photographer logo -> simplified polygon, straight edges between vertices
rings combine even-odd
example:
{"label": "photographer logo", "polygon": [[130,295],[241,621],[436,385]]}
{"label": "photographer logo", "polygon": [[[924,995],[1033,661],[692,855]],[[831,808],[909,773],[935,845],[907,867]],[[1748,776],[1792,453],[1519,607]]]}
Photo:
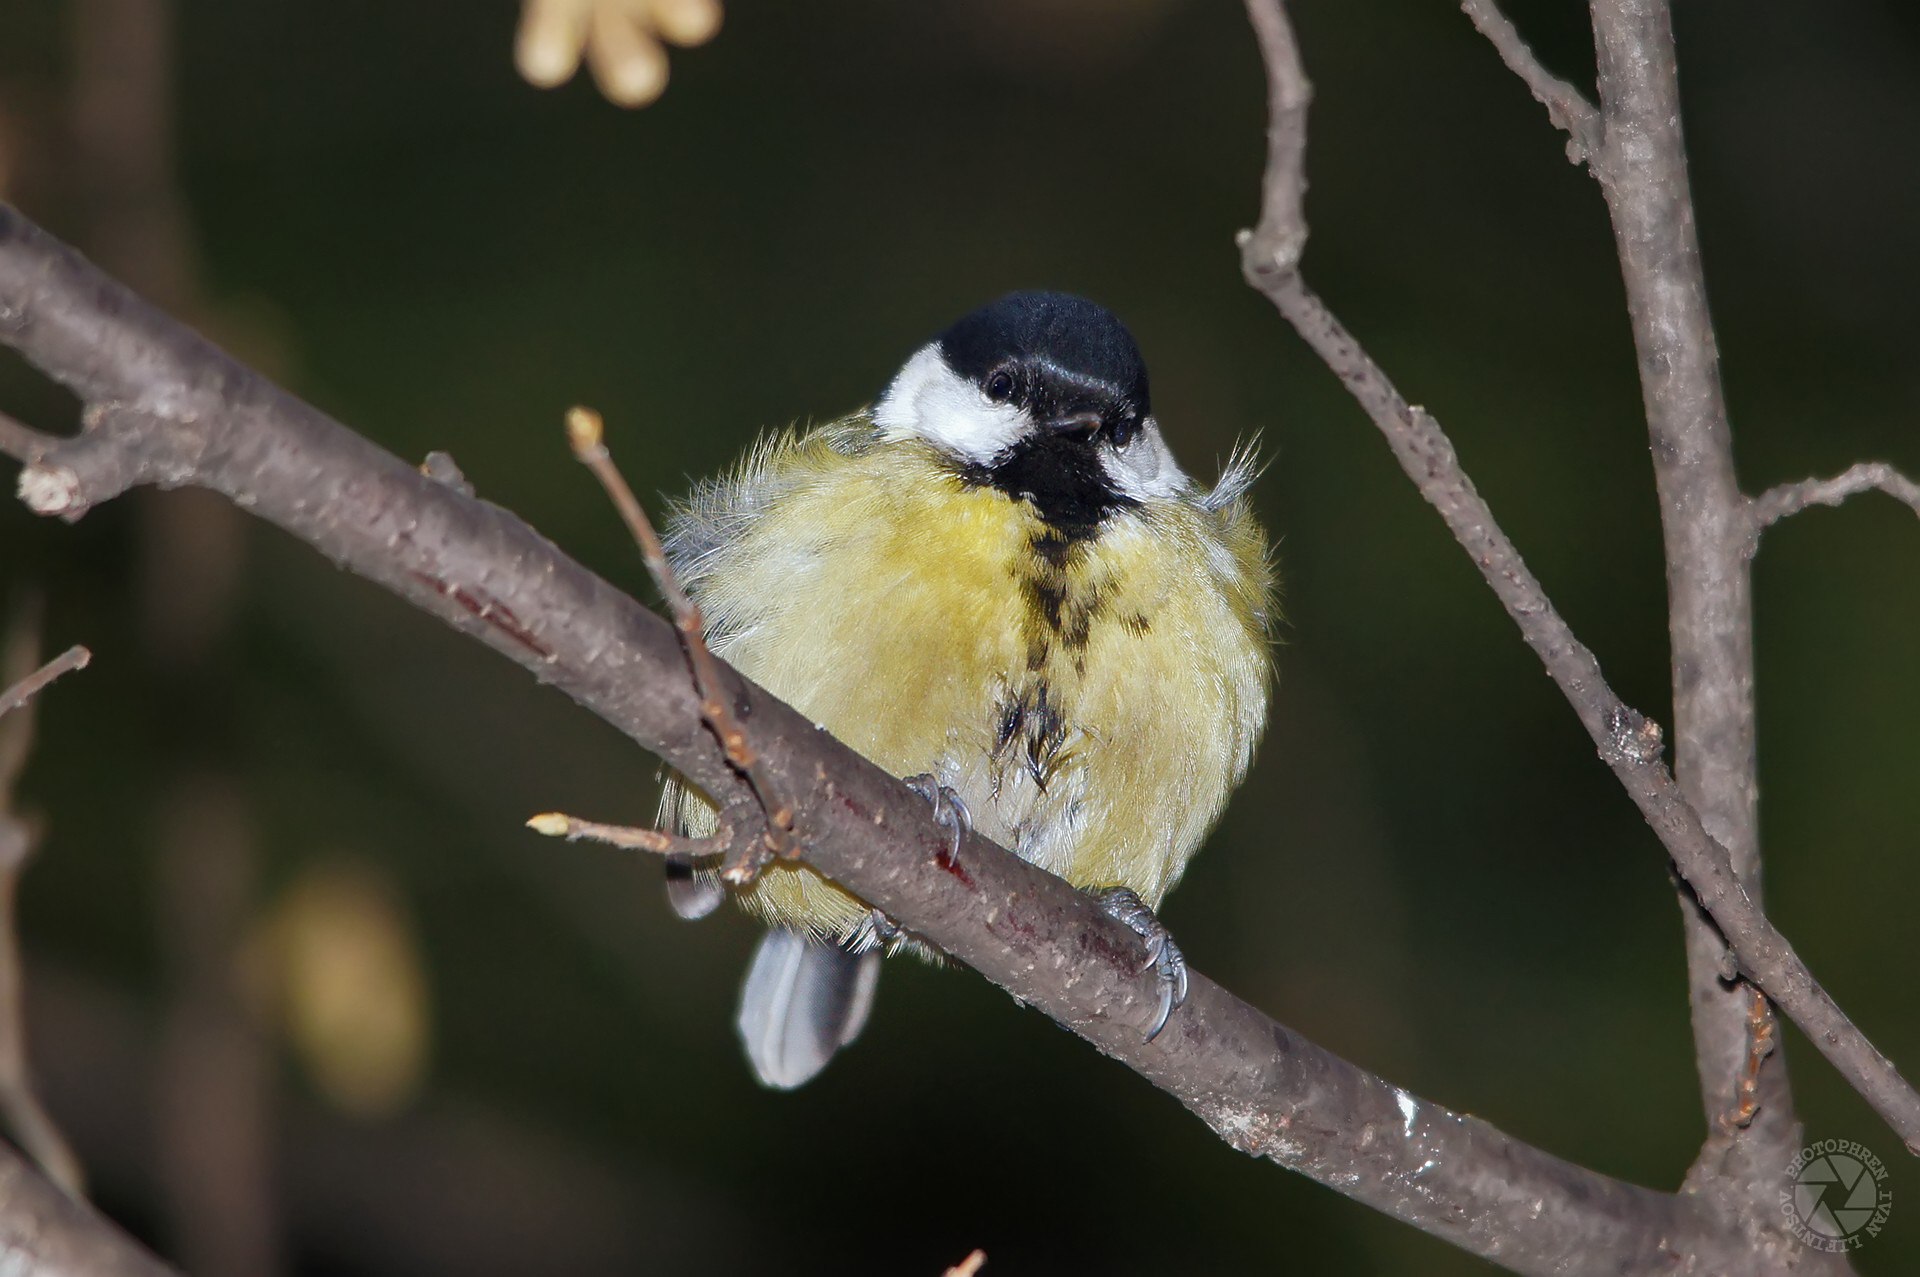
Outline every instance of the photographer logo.
{"label": "photographer logo", "polygon": [[1877,1156],[1855,1140],[1827,1139],[1814,1142],[1800,1151],[1787,1168],[1779,1203],[1787,1226],[1805,1245],[1828,1252],[1843,1252],[1855,1248],[1881,1231],[1890,1213],[1891,1199],[1886,1168]]}

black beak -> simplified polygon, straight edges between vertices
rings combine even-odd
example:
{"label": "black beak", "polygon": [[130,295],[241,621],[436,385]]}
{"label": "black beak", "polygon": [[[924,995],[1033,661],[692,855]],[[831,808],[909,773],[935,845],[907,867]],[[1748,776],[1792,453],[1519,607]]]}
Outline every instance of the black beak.
{"label": "black beak", "polygon": [[1049,434],[1077,438],[1089,437],[1100,429],[1103,423],[1100,413],[1088,410],[1064,415],[1044,421],[1043,427]]}

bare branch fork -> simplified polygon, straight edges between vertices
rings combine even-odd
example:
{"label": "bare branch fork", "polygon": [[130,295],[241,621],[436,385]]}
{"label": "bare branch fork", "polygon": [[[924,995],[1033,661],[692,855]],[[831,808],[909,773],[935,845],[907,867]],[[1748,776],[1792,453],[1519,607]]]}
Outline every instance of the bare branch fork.
{"label": "bare branch fork", "polygon": [[659,853],[695,856],[724,855],[721,877],[737,886],[749,882],[770,858],[795,854],[793,807],[779,797],[778,785],[755,750],[743,723],[727,700],[717,659],[706,645],[703,613],[680,584],[654,526],[615,463],[604,441],[604,424],[598,412],[577,406],[567,412],[567,429],[573,452],[603,486],[639,548],[647,571],[667,602],[699,701],[702,721],[721,746],[730,767],[736,772],[763,817],[764,834],[758,841],[741,836],[750,826],[740,818],[743,802],[730,803],[722,809],[713,839],[683,839],[665,832],[623,829],[552,813],[528,821],[537,831],[575,839],[585,837]]}
{"label": "bare branch fork", "polygon": [[[1727,984],[1726,958],[1783,1010],[1914,1151],[1920,1152],[1920,1097],[1828,996],[1758,905],[1757,848],[1752,834],[1750,629],[1742,571],[1754,515],[1731,482],[1731,454],[1692,231],[1673,79],[1672,41],[1662,0],[1594,0],[1602,69],[1603,110],[1542,69],[1511,26],[1486,0],[1467,0],[1464,8],[1573,140],[1571,151],[1599,173],[1615,217],[1643,370],[1653,366],[1646,385],[1650,425],[1672,461],[1660,474],[1674,610],[1676,668],[1690,671],[1676,683],[1680,766],[1693,772],[1685,791],[1661,761],[1661,730],[1611,692],[1592,653],[1577,640],[1467,477],[1438,421],[1406,399],[1300,277],[1297,250],[1304,241],[1302,138],[1284,146],[1273,135],[1305,128],[1303,102],[1307,85],[1293,40],[1269,34],[1287,23],[1280,0],[1247,0],[1274,87],[1261,225],[1241,238],[1244,272],[1339,377],[1384,434],[1396,457],[1477,565],[1661,841],[1711,925],[1699,928],[1708,944],[1690,946],[1703,1086],[1710,1112],[1739,1129],[1770,1105],[1792,1135],[1791,1111],[1767,1019]],[[1825,495],[1892,483],[1875,470],[1763,500],[1755,509],[1789,511]],[[1712,753],[1702,741],[1731,720],[1735,758]],[[1619,144],[1629,134],[1646,143],[1632,151],[1659,166],[1651,174]]]}
{"label": "bare branch fork", "polygon": [[[1138,940],[1074,889],[974,834],[951,856],[951,831],[935,824],[925,801],[730,668],[717,667],[770,780],[791,803],[805,858],[816,868],[1173,1095],[1237,1149],[1276,1161],[1396,1218],[1520,1272],[1570,1274],[1663,1271],[1674,1253],[1695,1256],[1704,1271],[1756,1271],[1749,1241],[1691,1197],[1642,1189],[1581,1168],[1416,1097],[1318,1047],[1197,974],[1186,1006],[1154,1044],[1143,1041],[1158,995],[1139,969]],[[87,401],[86,427],[74,438],[8,434],[6,448],[25,459],[20,486],[41,512],[71,518],[139,483],[214,489],[528,668],[713,793],[739,781],[702,717],[678,640],[669,624],[570,560],[513,515],[400,461],[259,377],[127,292],[15,212],[0,204],[0,339]],[[1645,750],[1637,724],[1622,720],[1620,749]]]}
{"label": "bare branch fork", "polygon": [[[1748,564],[1754,544],[1748,505],[1739,487],[1698,246],[1680,113],[1676,56],[1666,0],[1592,0],[1600,106],[1594,109],[1574,88],[1549,76],[1511,26],[1493,20],[1493,0],[1473,0],[1503,59],[1530,85],[1548,84],[1567,115],[1588,127],[1568,154],[1598,179],[1612,220],[1639,365],[1661,513],[1669,586],[1676,766],[1680,788],[1727,859],[1738,884],[1758,902],[1761,890],[1755,755],[1751,586]],[[1783,1057],[1775,1053],[1771,1006],[1730,978],[1738,972],[1724,930],[1686,884],[1680,894],[1699,1083],[1710,1131],[1689,1179],[1735,1216],[1769,1227],[1779,1168],[1801,1143]],[[1727,1110],[1728,1076],[1734,1077],[1734,1106]]]}
{"label": "bare branch fork", "polygon": [[[1681,119],[1677,57],[1668,0],[1591,0],[1602,136],[1586,161],[1609,207],[1641,375],[1668,565],[1678,780],[1711,837],[1726,850],[1737,884],[1758,905],[1761,890],[1750,567],[1758,510],[1739,488],[1698,241]],[[1745,1191],[1738,1210],[1773,1221],[1778,1168],[1801,1144],[1782,1054],[1767,1048],[1773,1037],[1765,1010],[1725,979],[1729,959],[1790,1016],[1912,1151],[1920,1154],[1920,1096],[1863,1037],[1834,1027],[1832,1005],[1795,958],[1791,992],[1748,960],[1745,942],[1703,896],[1683,902],[1700,1083],[1708,1113],[1724,1110],[1728,1076],[1736,1078],[1736,1123],[1715,1130],[1695,1167],[1696,1179]],[[1804,990],[1816,992],[1821,1016],[1808,1021]]]}
{"label": "bare branch fork", "polygon": [[[71,518],[137,484],[213,488],[518,661],[715,793],[752,790],[728,808],[729,825],[764,830],[762,855],[791,829],[812,864],[1175,1096],[1238,1149],[1270,1158],[1428,1232],[1522,1272],[1761,1271],[1804,1265],[1807,1255],[1759,1242],[1695,1195],[1652,1193],[1564,1163],[1474,1120],[1434,1107],[1324,1051],[1197,976],[1185,1011],[1153,1045],[1141,1039],[1155,1000],[1137,976],[1137,942],[1066,886],[975,836],[955,859],[922,801],[719,662],[708,667],[663,623],[456,482],[422,475],[272,386],[137,300],[0,205],[0,339],[79,393],[88,406],[80,436],[46,436],[0,415],[0,450],[24,460],[20,493],[35,511]],[[1661,731],[1608,691],[1593,656],[1567,630],[1467,479],[1436,421],[1404,399],[1299,278],[1307,90],[1292,32],[1278,3],[1249,0],[1270,77],[1269,165],[1260,226],[1241,240],[1247,271],[1368,407],[1401,460],[1482,568],[1717,924],[1702,931],[1787,1010],[1871,1098],[1879,1085],[1897,1130],[1913,1095],[1825,996],[1765,918],[1727,849],[1660,763]],[[1782,1108],[1765,1089],[1773,1025],[1763,1000],[1741,997],[1737,1067],[1703,1066],[1736,1124]],[[1494,25],[1496,46],[1573,135],[1580,158],[1600,154],[1613,119],[1534,65],[1515,31]],[[1777,499],[1781,514],[1827,498],[1815,487]],[[1772,493],[1742,515],[1757,528]],[[577,822],[558,833],[605,833]]]}

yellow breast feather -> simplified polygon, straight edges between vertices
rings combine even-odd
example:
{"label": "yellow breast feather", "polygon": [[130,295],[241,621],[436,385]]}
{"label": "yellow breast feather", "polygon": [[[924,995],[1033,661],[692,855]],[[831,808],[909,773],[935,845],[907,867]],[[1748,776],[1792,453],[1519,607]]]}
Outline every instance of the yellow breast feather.
{"label": "yellow breast feather", "polygon": [[[1246,769],[1265,720],[1270,668],[1267,631],[1273,582],[1264,538],[1234,477],[1209,496],[1146,503],[1112,513],[1091,537],[1072,538],[1044,523],[1029,502],[967,479],[923,442],[878,442],[864,416],[802,434],[784,433],[761,444],[736,473],[699,489],[676,518],[668,549],[706,615],[713,650],[893,774],[931,773],[966,800],[978,830],[1080,887],[1126,886],[1155,906],[1174,883]],[[834,940],[865,933],[869,908],[802,865],[771,867],[742,897],[766,920]],[[670,792],[667,813],[695,833],[711,826],[711,809]]]}

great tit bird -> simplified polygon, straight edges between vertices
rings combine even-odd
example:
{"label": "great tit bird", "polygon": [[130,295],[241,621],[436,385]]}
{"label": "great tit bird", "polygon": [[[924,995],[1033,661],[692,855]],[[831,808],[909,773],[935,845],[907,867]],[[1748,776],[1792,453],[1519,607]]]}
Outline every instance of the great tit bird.
{"label": "great tit bird", "polygon": [[[1246,771],[1266,718],[1271,668],[1268,630],[1273,584],[1267,541],[1244,496],[1256,473],[1250,454],[1237,455],[1211,490],[1195,484],[1174,461],[1152,412],[1147,373],[1132,334],[1103,306],[1060,292],[1015,292],[966,316],[910,357],[871,409],[825,426],[765,438],[731,474],[699,486],[668,523],[668,557],[706,616],[711,649],[882,767],[913,776],[947,822],[967,822],[1029,861],[1090,891],[1146,939],[1162,982],[1161,1022],[1184,994],[1184,962],[1153,914]],[[801,864],[775,864],[739,895],[768,924],[745,981],[737,1024],[755,1074],[768,1087],[798,1087],[858,1034],[871,1008],[882,950],[917,945],[866,904]],[[717,876],[684,863],[669,863],[669,898],[684,917],[707,914],[725,894]],[[705,796],[670,783],[661,823],[696,836],[714,827]]]}

